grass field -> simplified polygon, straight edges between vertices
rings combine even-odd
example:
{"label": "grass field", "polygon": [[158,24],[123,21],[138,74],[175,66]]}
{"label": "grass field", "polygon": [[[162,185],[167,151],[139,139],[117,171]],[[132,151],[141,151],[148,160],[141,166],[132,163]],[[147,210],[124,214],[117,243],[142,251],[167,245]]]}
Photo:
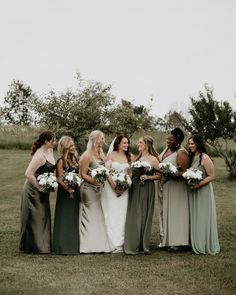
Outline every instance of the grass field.
{"label": "grass field", "polygon": [[[30,159],[29,151],[17,150],[0,150],[0,158],[1,168],[0,179],[1,183],[0,198],[0,294],[129,294],[232,294],[236,294],[236,284],[235,280],[236,264],[236,183],[228,180],[223,161],[215,158],[216,172],[216,178],[214,185],[217,206],[219,235],[221,247],[221,253],[216,256],[197,256],[190,251],[178,253],[170,253],[164,250],[158,250],[156,246],[158,242],[158,232],[157,209],[155,212],[151,242],[153,251],[151,255],[145,256],[139,255],[134,257],[121,254],[107,254],[68,256],[44,255],[28,255],[19,253],[18,248],[19,237],[20,203],[21,190],[24,182],[24,172]],[[51,200],[52,212],[55,204],[55,195],[52,193]]]}

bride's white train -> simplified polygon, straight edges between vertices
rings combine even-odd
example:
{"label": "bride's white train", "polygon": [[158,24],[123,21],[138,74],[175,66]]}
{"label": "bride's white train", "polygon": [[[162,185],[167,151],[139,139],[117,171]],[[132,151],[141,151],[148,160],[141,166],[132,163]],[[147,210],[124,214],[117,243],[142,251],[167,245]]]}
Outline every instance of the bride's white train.
{"label": "bride's white train", "polygon": [[[103,210],[104,217],[108,235],[111,241],[115,247],[115,251],[118,252],[123,250],[125,231],[125,226],[127,210],[128,202],[128,189],[123,192],[118,192],[115,188],[115,184],[111,181],[106,181],[105,185],[102,191],[101,202]],[[122,172],[128,175],[129,168],[129,164],[131,157],[128,137],[118,136],[113,141],[110,146],[107,158],[106,167],[115,172],[116,173]]]}

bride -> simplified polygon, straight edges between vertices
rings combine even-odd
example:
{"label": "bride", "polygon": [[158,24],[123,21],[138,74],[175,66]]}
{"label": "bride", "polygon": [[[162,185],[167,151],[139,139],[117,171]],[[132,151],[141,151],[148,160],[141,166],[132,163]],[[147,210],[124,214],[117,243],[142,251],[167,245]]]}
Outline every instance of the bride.
{"label": "bride", "polygon": [[[116,249],[115,248],[115,252],[119,252],[122,251],[124,242],[124,234],[126,217],[128,201],[128,189],[124,191],[120,191],[115,188],[115,184],[111,178],[105,183],[105,185],[102,193],[102,197],[101,199],[108,235]],[[116,172],[123,172],[128,175],[129,165],[131,161],[131,155],[129,143],[129,139],[125,136],[119,135],[113,141],[110,146],[107,157],[106,166],[107,168]]]}

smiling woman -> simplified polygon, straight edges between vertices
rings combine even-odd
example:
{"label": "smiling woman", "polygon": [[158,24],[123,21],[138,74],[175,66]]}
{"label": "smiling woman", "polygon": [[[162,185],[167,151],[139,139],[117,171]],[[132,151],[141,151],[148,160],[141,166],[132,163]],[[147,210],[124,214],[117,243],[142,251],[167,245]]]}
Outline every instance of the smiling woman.
{"label": "smiling woman", "polygon": [[220,252],[220,247],[218,238],[217,221],[216,214],[215,199],[212,185],[212,181],[214,178],[214,164],[208,155],[201,135],[195,134],[190,137],[188,142],[190,153],[190,168],[197,169],[202,172],[203,179],[191,187],[191,191],[189,191],[190,217],[190,228],[191,244],[193,251],[197,254],[216,254]]}
{"label": "smiling woman", "polygon": [[[158,155],[153,146],[154,142],[152,136],[142,136],[138,141],[137,146],[140,153],[133,164],[132,175],[132,184],[129,195],[125,230],[124,253],[134,255],[141,253],[144,254],[150,254],[150,241],[152,222],[154,210],[155,198],[155,189],[154,180],[158,179],[159,176],[155,173],[159,166]],[[138,162],[138,166],[134,164]]]}
{"label": "smiling woman", "polygon": [[29,253],[47,254],[51,252],[51,217],[49,201],[49,192],[40,186],[37,180],[38,176],[44,173],[52,173],[55,169],[55,162],[53,154],[53,147],[55,143],[55,139],[54,134],[50,131],[43,131],[32,145],[31,153],[33,157],[25,173],[27,179],[24,185],[23,190],[21,206],[21,222],[20,245],[20,250]]}

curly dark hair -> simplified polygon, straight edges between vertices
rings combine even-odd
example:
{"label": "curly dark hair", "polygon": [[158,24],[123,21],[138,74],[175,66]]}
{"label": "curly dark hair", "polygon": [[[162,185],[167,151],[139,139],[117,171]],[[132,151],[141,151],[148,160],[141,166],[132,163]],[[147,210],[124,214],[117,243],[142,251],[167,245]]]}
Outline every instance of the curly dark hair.
{"label": "curly dark hair", "polygon": [[47,130],[43,132],[39,135],[39,136],[37,140],[33,142],[31,149],[31,155],[34,155],[37,150],[46,142],[44,141],[49,141],[53,139],[54,137],[55,139],[55,137],[54,133],[48,130]]}
{"label": "curly dark hair", "polygon": [[184,132],[178,127],[175,128],[169,132],[175,137],[175,138],[180,145],[183,141],[184,139]]}
{"label": "curly dark hair", "polygon": [[128,141],[128,145],[129,143],[127,151],[125,151],[125,154],[129,163],[131,162],[131,154],[130,141],[128,137],[129,136],[123,135],[118,135],[115,140],[114,144],[113,151],[118,151],[119,145],[123,138],[126,138]]}

